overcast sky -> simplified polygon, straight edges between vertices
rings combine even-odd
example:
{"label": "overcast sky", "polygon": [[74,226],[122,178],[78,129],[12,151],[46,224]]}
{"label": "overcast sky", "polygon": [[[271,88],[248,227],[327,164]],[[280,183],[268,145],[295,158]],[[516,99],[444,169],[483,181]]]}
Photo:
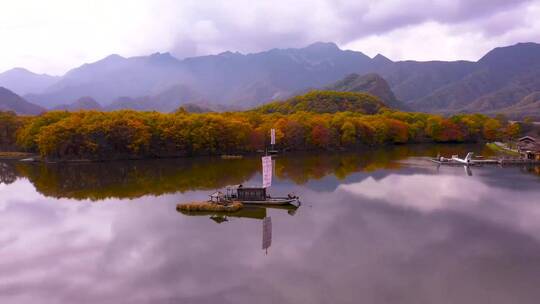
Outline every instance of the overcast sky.
{"label": "overcast sky", "polygon": [[371,56],[381,53],[394,60],[406,59],[425,60],[437,59],[446,60],[464,59],[475,60],[494,47],[529,41],[540,42],[540,0],[274,0],[270,1],[256,0],[59,0],[0,0],[0,72],[15,67],[24,67],[39,73],[60,74],[83,63],[95,61],[112,53],[129,56],[169,51],[178,57],[202,55],[225,51],[256,52],[271,48],[300,47],[316,41],[333,41],[342,48],[361,51]]}

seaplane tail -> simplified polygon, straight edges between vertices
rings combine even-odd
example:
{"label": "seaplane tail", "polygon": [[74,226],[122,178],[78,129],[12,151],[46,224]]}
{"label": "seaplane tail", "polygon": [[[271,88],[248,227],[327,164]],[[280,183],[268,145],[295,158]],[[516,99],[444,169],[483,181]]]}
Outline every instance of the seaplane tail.
{"label": "seaplane tail", "polygon": [[452,159],[454,161],[468,165],[473,164],[473,159],[472,161],[473,153],[474,152],[469,152],[464,159],[462,159],[457,156],[453,156]]}
{"label": "seaplane tail", "polygon": [[474,153],[472,152],[470,152],[466,155],[465,160],[467,163],[471,163],[472,161],[473,155]]}

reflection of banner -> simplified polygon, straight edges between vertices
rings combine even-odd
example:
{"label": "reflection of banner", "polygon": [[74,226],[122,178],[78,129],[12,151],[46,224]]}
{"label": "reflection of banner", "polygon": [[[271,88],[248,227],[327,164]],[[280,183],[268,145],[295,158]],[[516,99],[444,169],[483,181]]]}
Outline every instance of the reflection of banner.
{"label": "reflection of banner", "polygon": [[263,179],[263,183],[262,188],[270,187],[272,183],[272,160],[271,156],[263,156],[262,159],[262,163],[263,173],[262,171]]}
{"label": "reflection of banner", "polygon": [[271,129],[271,145],[275,145],[276,140],[275,139],[275,129]]}
{"label": "reflection of banner", "polygon": [[263,229],[262,244],[262,248],[263,250],[267,250],[271,245],[272,241],[272,226],[271,217],[265,217],[263,220]]}

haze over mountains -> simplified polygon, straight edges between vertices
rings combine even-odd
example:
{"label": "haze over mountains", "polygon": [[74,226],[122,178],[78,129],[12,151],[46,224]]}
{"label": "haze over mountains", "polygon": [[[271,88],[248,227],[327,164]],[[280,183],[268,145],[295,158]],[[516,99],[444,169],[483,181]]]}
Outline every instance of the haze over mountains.
{"label": "haze over mountains", "polygon": [[13,68],[13,69],[0,73],[0,86],[8,88],[15,93],[19,95],[23,95],[33,93],[40,93],[44,90],[51,86],[55,83],[60,80],[60,77],[47,75],[48,74],[36,74],[27,70],[23,68]]}
{"label": "haze over mountains", "polygon": [[519,117],[540,112],[538,98],[540,90],[540,45],[535,43],[523,43],[495,49],[489,52],[477,62],[463,61],[446,62],[442,61],[404,61],[394,62],[381,55],[371,58],[360,52],[342,50],[332,43],[315,43],[304,48],[294,49],[276,49],[254,54],[244,54],[227,52],[216,55],[196,57],[180,60],[167,53],[127,58],[116,55],[111,55],[99,61],[81,66],[71,70],[61,77],[38,75],[22,69],[15,69],[0,74],[0,85],[22,95],[26,100],[48,109],[68,105],[86,96],[96,100],[103,109],[129,108],[143,110],[172,111],[182,104],[200,104],[206,107],[248,108],[273,100],[286,98],[311,88],[324,88],[342,91],[365,91],[377,96],[391,106],[408,110],[444,113],[473,112],[492,113],[503,112]]}
{"label": "haze over mountains", "polygon": [[6,88],[0,87],[0,111],[11,111],[22,114],[35,115],[39,114],[45,111],[45,109],[41,107],[34,104],[28,102],[16,94]]}

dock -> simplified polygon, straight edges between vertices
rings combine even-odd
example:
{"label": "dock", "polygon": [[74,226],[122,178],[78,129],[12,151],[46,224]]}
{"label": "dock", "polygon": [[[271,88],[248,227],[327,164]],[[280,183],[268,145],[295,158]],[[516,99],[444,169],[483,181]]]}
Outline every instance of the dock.
{"label": "dock", "polygon": [[500,159],[499,162],[500,165],[540,165],[540,160],[524,159]]}
{"label": "dock", "polygon": [[458,166],[470,166],[493,165],[499,165],[503,166],[508,165],[540,165],[540,160],[531,159],[515,158],[509,158],[487,159],[472,159],[467,163],[455,160],[451,158],[446,158],[443,157],[439,158],[432,158],[429,160],[439,165]]}

